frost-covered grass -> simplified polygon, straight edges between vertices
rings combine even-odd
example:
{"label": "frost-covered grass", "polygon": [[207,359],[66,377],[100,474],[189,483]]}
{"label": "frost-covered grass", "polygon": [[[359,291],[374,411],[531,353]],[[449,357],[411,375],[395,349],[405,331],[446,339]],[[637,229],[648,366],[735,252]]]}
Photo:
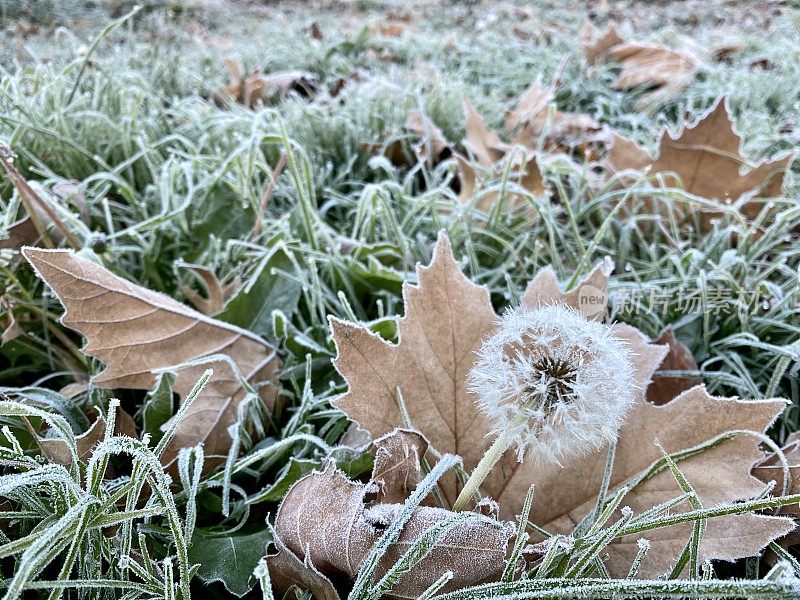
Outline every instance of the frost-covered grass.
{"label": "frost-covered grass", "polygon": [[[143,2],[144,9],[88,50],[104,27],[132,7],[127,1],[54,3],[0,0],[3,48],[0,58],[0,138],[12,147],[25,176],[46,186],[61,180],[79,181],[86,201],[67,200],[80,243],[95,251],[114,272],[181,300],[197,282],[179,261],[211,267],[223,283],[249,272],[280,243],[287,250],[303,292],[298,306],[281,321],[276,341],[286,357],[282,380],[287,406],[270,420],[240,431],[242,454],[221,470],[192,484],[200,455],[188,453],[177,477],[186,485],[172,500],[152,448],[108,437],[86,464],[71,470],[33,460],[32,439],[10,403],[0,409],[4,426],[0,566],[10,592],[30,588],[52,597],[82,587],[87,597],[180,597],[190,586],[198,597],[227,595],[219,581],[208,585],[190,569],[189,543],[196,531],[219,538],[254,532],[274,510],[281,486],[297,477],[289,458],[320,462],[331,452],[353,476],[369,470],[368,461],[336,445],[348,422],[328,401],[345,388],[332,367],[327,314],[371,322],[388,338],[395,334],[391,317],[402,312],[401,283],[414,278],[414,264],[427,261],[438,230],[446,229],[469,277],[489,287],[497,309],[516,304],[533,272],[550,263],[565,281],[608,255],[618,264],[610,292],[630,309],[615,314],[653,337],[669,323],[693,352],[711,393],[751,398],[784,397],[793,403],[771,434],[778,443],[800,428],[800,189],[797,163],[772,220],[750,228],[729,214],[709,234],[624,207],[624,191],[597,182],[595,173],[558,160],[546,168],[551,197],[528,199],[539,211],[480,213],[457,202],[455,163],[401,168],[369,153],[363,142],[412,141],[402,127],[410,108],[422,109],[455,144],[464,138],[461,98],[467,94],[494,128],[534,77],[560,80],[556,100],[560,110],[586,112],[652,148],[660,128],[701,112],[727,93],[749,156],[755,161],[795,146],[800,138],[800,12],[786,5],[778,16],[745,3],[610,4],[616,20],[636,17],[638,37],[710,47],[717,42],[742,41],[746,47],[728,63],[711,63],[686,92],[649,112],[636,111],[637,93],[614,91],[612,66],[587,67],[576,42],[585,3],[503,3],[489,8],[474,2],[412,5],[407,31],[401,38],[381,37],[367,29],[392,7],[377,1],[339,7],[192,0]],[[0,386],[59,418],[67,402],[56,390],[103,367],[79,353],[80,338],[57,322],[61,307],[19,259],[2,254],[0,316],[35,315],[19,325],[26,333],[0,348]],[[485,590],[486,597],[669,596],[792,597],[783,576],[799,565],[777,546],[772,549],[788,560],[772,570],[756,561],[717,570],[750,579],[738,584],[712,581],[604,582],[599,558],[614,524],[602,523],[574,544],[555,544],[532,582],[504,583]],[[295,97],[252,110],[210,101],[227,77],[221,58],[234,57],[248,69],[306,69],[319,76],[325,88],[359,68],[369,77],[334,99],[325,91],[313,102]],[[108,392],[90,386],[68,401],[82,408],[111,406]],[[290,154],[258,229],[256,215],[282,152]],[[21,215],[19,203],[5,178],[0,191],[7,225]],[[143,394],[123,392],[120,406],[133,415],[143,402]],[[566,560],[584,560],[590,568],[565,578]],[[740,511],[773,507],[776,501],[761,498],[758,504],[715,509]],[[687,313],[676,290],[696,295],[696,308]],[[684,196],[674,189],[659,196],[666,206]],[[655,528],[664,515],[624,527]],[[317,20],[325,37],[316,41],[306,31]],[[771,71],[749,66],[762,57],[773,63]],[[738,309],[739,297],[754,301],[751,310]],[[38,33],[25,33],[22,20],[40,27]],[[477,597],[476,591],[450,594],[448,598]],[[688,512],[687,520],[714,516]]]}

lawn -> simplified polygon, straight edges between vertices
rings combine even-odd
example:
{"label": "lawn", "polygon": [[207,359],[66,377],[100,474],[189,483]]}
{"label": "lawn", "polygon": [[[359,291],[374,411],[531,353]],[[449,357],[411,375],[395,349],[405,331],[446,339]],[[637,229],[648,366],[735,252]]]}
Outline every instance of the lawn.
{"label": "lawn", "polygon": [[800,205],[800,6],[790,1],[576,2],[158,0],[0,0],[0,324],[0,577],[5,598],[429,598],[712,597],[797,598],[800,588],[800,539],[794,530],[800,509]]}

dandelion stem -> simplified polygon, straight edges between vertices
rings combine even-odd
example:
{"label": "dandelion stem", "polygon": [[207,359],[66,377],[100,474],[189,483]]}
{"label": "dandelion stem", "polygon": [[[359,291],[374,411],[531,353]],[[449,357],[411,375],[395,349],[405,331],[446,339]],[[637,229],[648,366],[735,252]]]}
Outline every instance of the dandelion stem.
{"label": "dandelion stem", "polygon": [[500,459],[513,442],[517,427],[524,422],[525,416],[519,414],[502,435],[498,436],[476,466],[452,507],[453,512],[461,512],[465,509],[491,470]]}

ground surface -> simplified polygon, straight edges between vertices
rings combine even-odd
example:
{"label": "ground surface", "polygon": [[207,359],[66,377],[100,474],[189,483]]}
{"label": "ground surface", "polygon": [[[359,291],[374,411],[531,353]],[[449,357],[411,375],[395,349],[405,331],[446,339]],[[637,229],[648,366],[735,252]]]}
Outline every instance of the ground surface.
{"label": "ground surface", "polygon": [[[458,169],[454,159],[431,165],[407,161],[418,139],[403,126],[413,108],[430,117],[457,150],[464,151],[463,97],[469,97],[492,129],[501,130],[506,113],[535,78],[555,88],[554,106],[563,111],[584,113],[653,151],[660,132],[698,116],[725,95],[751,164],[797,147],[800,140],[800,9],[791,2],[407,2],[255,2],[220,0],[144,0],[141,11],[102,37],[103,28],[133,9],[134,2],[0,0],[0,139],[13,148],[21,174],[44,189],[64,181],[78,182],[81,199],[66,200],[81,240],[116,273],[185,303],[203,287],[188,265],[208,267],[223,285],[248,277],[272,248],[283,242],[294,262],[279,265],[296,285],[297,299],[282,307],[289,323],[281,336],[265,318],[262,331],[284,354],[284,409],[241,439],[244,457],[276,440],[302,432],[334,445],[349,423],[328,401],[345,388],[332,366],[327,314],[371,322],[388,338],[395,334],[389,318],[402,313],[401,282],[413,279],[416,262],[427,263],[438,230],[447,229],[468,276],[490,288],[495,309],[515,304],[535,269],[551,264],[564,281],[608,255],[618,265],[610,289],[634,304],[615,315],[654,337],[670,323],[694,355],[710,393],[750,398],[785,397],[792,404],[769,433],[779,444],[800,427],[800,207],[800,160],[792,165],[768,222],[753,228],[729,215],[708,232],[691,222],[655,226],[639,205],[614,212],[618,193],[601,182],[599,165],[558,159],[544,167],[548,194],[532,201],[540,216],[532,221],[521,211],[481,213],[458,203]],[[0,348],[0,384],[8,388],[82,386],[72,399],[81,406],[107,406],[109,393],[85,384],[103,365],[79,353],[80,338],[57,322],[61,307],[32,274],[4,255],[1,312],[9,330],[16,317],[19,331]],[[618,66],[586,63],[577,37],[587,18],[600,27],[613,22],[632,40],[663,43],[702,55],[704,64],[688,88],[664,102],[643,102],[645,90],[614,90]],[[232,60],[243,74],[302,69],[317,78],[314,93],[289,94],[251,107],[219,100],[220,90],[230,81],[224,60]],[[281,495],[251,507],[240,502],[230,519],[221,518],[220,496],[209,488],[197,527],[217,534],[236,523],[259,524]],[[288,456],[282,455],[239,483],[252,493],[278,480]],[[6,179],[0,188],[7,226],[23,214]],[[144,393],[123,392],[121,407],[140,418]],[[677,289],[696,293],[703,300],[689,311],[678,300]],[[741,46],[725,60],[714,60],[713,50],[728,43]],[[300,444],[295,457],[322,460],[311,446]],[[391,150],[398,139],[407,159],[392,160]],[[165,525],[151,535],[167,548]],[[743,295],[756,301],[745,311],[735,301]],[[285,167],[278,167],[286,147],[294,151]],[[33,525],[25,525],[13,535],[28,535]],[[89,574],[95,566],[88,558],[82,568]]]}

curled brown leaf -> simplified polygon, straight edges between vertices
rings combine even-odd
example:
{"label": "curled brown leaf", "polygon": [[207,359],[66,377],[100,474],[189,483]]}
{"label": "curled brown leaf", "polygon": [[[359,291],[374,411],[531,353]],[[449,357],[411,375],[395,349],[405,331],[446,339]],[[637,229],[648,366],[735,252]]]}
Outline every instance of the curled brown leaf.
{"label": "curled brown leaf", "polygon": [[92,380],[96,386],[106,388],[152,389],[156,371],[192,362],[191,366],[179,369],[173,390],[184,399],[205,370],[212,367],[214,375],[178,425],[176,433],[162,457],[165,464],[171,463],[181,448],[204,443],[208,469],[227,455],[232,441],[226,429],[237,420],[237,407],[248,395],[239,376],[248,382],[267,382],[259,391],[260,399],[270,408],[274,403],[277,391],[275,385],[280,362],[273,347],[252,333],[203,315],[168,297],[124,280],[96,263],[65,250],[46,250],[26,247],[22,253],[43,280],[52,288],[66,309],[62,323],[80,332],[88,339],[84,352],[103,361],[107,368]]}

